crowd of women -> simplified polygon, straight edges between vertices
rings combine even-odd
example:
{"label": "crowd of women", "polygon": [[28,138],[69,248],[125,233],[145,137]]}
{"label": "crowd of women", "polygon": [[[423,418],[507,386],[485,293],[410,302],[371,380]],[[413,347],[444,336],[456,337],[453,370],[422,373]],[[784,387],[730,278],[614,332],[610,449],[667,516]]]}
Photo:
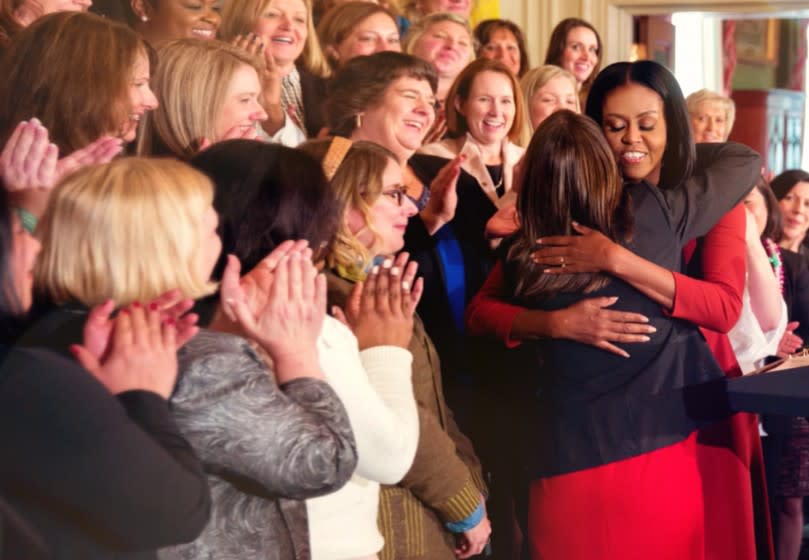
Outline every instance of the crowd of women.
{"label": "crowd of women", "polygon": [[732,413],[715,381],[751,372],[769,357],[794,354],[809,334],[809,263],[803,242],[809,225],[809,173],[793,169],[767,181],[757,153],[727,141],[735,117],[732,100],[704,90],[685,99],[674,77],[656,62],[617,62],[601,70],[602,39],[589,22],[567,18],[554,28],[543,66],[531,66],[522,30],[509,20],[486,20],[470,28],[470,0],[416,0],[410,3],[313,0],[137,0],[99,17],[84,0],[0,0],[0,327],[0,558],[66,558],[447,560],[484,554],[499,559],[795,559],[802,543],[802,497],[809,494],[809,423],[799,419]]}

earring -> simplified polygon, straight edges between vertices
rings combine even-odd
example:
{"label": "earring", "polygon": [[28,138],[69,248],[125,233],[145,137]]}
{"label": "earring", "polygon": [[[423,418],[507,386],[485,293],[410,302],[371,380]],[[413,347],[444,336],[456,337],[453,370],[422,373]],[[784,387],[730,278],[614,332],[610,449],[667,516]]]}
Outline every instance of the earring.
{"label": "earring", "polygon": [[143,23],[148,22],[149,20],[148,16],[144,15],[140,17]]}
{"label": "earring", "polygon": [[359,129],[360,128],[362,127],[362,117],[363,113],[357,113],[355,116],[355,128]]}

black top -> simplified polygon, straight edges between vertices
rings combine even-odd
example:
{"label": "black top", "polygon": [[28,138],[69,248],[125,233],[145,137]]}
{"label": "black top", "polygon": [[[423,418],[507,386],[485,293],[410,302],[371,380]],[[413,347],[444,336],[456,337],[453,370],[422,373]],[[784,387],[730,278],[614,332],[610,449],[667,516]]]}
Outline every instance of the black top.
{"label": "black top", "polygon": [[[462,381],[460,377],[477,376],[478,365],[487,359],[485,355],[490,347],[485,342],[469,340],[454,322],[446,287],[446,272],[436,244],[436,237],[428,235],[420,218],[416,215],[410,219],[405,235],[404,248],[419,265],[419,273],[424,279],[424,292],[418,306],[418,311],[441,359],[445,382],[450,386]],[[464,308],[479,289],[493,266],[496,258],[484,235],[486,223],[496,213],[497,208],[472,175],[461,169],[457,186],[458,201],[455,217],[444,227],[456,240],[462,256],[464,285],[463,302]],[[449,160],[436,156],[416,154],[408,162],[419,180],[427,186]],[[450,389],[447,396],[451,408],[460,408]]]}
{"label": "black top", "polygon": [[794,332],[803,339],[805,344],[809,344],[809,260],[802,254],[781,248],[784,274],[784,286],[783,295],[787,309],[787,314],[789,321],[799,321],[799,326]]}
{"label": "black top", "polygon": [[326,127],[326,121],[323,108],[326,100],[326,80],[308,71],[301,65],[297,65],[300,78],[302,100],[303,106],[305,132],[308,138],[316,138],[322,128]]}
{"label": "black top", "polygon": [[[0,369],[0,492],[45,540],[54,559],[156,558],[156,548],[193,540],[207,524],[211,499],[201,464],[171,418],[167,401],[153,392],[130,391],[114,396],[76,363],[44,349],[16,347],[8,350]],[[54,335],[54,329],[35,327],[23,338],[63,349],[71,342]],[[84,315],[67,315],[67,324],[83,325]]]}
{"label": "black top", "polygon": [[[727,403],[712,392],[705,394],[685,387],[705,383],[706,390],[717,390],[712,380],[723,381],[725,376],[695,325],[669,317],[660,306],[624,282],[614,279],[604,288],[588,294],[560,294],[541,304],[529,301],[517,301],[521,304],[546,309],[564,308],[586,297],[618,296],[619,300],[611,309],[643,313],[657,329],[649,342],[625,346],[632,358],[626,359],[591,346],[567,340],[545,340],[533,344],[538,357],[543,363],[535,422],[536,447],[535,476],[551,476],[593,467],[631,457],[681,441],[702,423],[728,415]],[[748,193],[758,175],[759,157],[745,146],[728,144],[697,147],[702,169],[682,187],[665,191],[644,183],[628,184],[634,215],[634,233],[627,247],[640,256],[670,270],[679,270],[682,248],[686,242],[704,234]],[[514,267],[507,264],[505,269],[508,285],[514,286]]]}
{"label": "black top", "polygon": [[32,527],[3,500],[0,500],[0,559],[7,560],[44,560],[49,558],[48,550],[43,540]]}

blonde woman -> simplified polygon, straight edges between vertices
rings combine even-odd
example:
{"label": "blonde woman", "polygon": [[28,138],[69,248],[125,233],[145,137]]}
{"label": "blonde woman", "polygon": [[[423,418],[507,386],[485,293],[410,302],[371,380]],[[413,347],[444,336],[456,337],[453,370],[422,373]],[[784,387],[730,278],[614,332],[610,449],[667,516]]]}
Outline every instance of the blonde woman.
{"label": "blonde woman", "polygon": [[[479,553],[485,545],[491,530],[482,497],[485,491],[480,464],[469,440],[459,429],[443,396],[440,360],[420,318],[416,315],[409,347],[413,357],[413,387],[418,405],[419,441],[415,461],[399,484],[381,487],[379,525],[385,539],[385,546],[379,555],[382,560],[398,558],[444,560],[469,557]],[[402,169],[395,155],[379,145],[362,141],[352,143],[346,138],[308,142],[301,148],[321,160],[338,200],[342,220],[326,256],[330,305],[343,306],[357,283],[366,279],[375,262],[399,252],[404,243],[404,231],[408,221],[416,212],[416,207],[405,194],[402,184]],[[408,255],[404,253],[396,259],[395,266],[404,266]],[[420,281],[407,289],[422,290]]]}
{"label": "blonde woman", "polygon": [[528,122],[532,133],[541,123],[544,119],[558,110],[565,109],[581,113],[578,95],[578,87],[575,77],[569,72],[560,67],[553,65],[544,65],[527,72],[520,81],[520,85],[528,110]]}
{"label": "blonde woman", "polygon": [[472,61],[475,53],[473,35],[467,19],[457,13],[441,12],[426,16],[415,22],[408,32],[405,48],[405,52],[429,62],[435,68],[438,78],[438,86],[435,94],[439,104],[444,105],[451,85],[466,65]]}
{"label": "blonde woman", "polygon": [[259,133],[259,124],[268,117],[259,101],[261,86],[259,78],[260,66],[256,58],[240,49],[222,42],[193,39],[183,39],[165,43],[158,51],[161,62],[152,82],[157,97],[160,103],[159,109],[148,116],[138,146],[138,155],[170,155],[182,160],[190,159],[199,149],[227,138],[256,138]]}
{"label": "blonde woman", "polygon": [[706,89],[702,89],[686,97],[686,104],[691,120],[691,126],[696,142],[722,142],[726,141],[733,127],[735,119],[735,102],[730,98]]}
{"label": "blonde woman", "polygon": [[266,87],[273,90],[272,99],[268,96],[265,108],[269,113],[275,127],[296,126],[304,137],[315,137],[326,124],[320,109],[325,91],[324,79],[330,76],[330,69],[319,44],[313,21],[311,0],[233,0],[225,3],[219,35],[224,41],[232,41],[241,36],[252,34],[263,44],[266,63],[270,75]]}
{"label": "blonde woman", "polygon": [[[203,462],[213,501],[210,521],[195,541],[159,552],[160,558],[266,558],[269,551],[284,559],[296,558],[308,547],[305,504],[300,500],[336,490],[349,479],[358,459],[348,417],[338,397],[325,381],[318,360],[317,338],[325,311],[325,283],[318,277],[303,246],[287,243],[268,256],[258,271],[274,271],[266,305],[250,307],[240,288],[236,262],[232,262],[223,284],[225,305],[237,318],[254,343],[230,334],[203,329],[179,354],[180,371],[176,388],[169,392],[175,420]],[[111,298],[134,307],[172,288],[193,299],[216,289],[210,278],[222,250],[213,203],[213,185],[204,175],[175,160],[130,158],[87,169],[73,175],[55,190],[41,225],[43,248],[35,272],[35,287],[52,306],[41,323],[72,341],[79,337],[88,305]],[[269,354],[273,366],[268,366],[256,352]]]}

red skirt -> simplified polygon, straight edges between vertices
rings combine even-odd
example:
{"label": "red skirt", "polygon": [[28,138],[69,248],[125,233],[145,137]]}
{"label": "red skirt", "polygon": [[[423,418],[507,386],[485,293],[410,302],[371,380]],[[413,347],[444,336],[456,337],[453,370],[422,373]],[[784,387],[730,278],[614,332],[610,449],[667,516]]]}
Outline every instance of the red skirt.
{"label": "red skirt", "polygon": [[628,459],[577,472],[535,480],[531,485],[530,494],[528,528],[532,560],[633,560],[702,560],[704,556],[704,530],[702,486],[696,458],[696,435],[692,435],[682,442]]}

